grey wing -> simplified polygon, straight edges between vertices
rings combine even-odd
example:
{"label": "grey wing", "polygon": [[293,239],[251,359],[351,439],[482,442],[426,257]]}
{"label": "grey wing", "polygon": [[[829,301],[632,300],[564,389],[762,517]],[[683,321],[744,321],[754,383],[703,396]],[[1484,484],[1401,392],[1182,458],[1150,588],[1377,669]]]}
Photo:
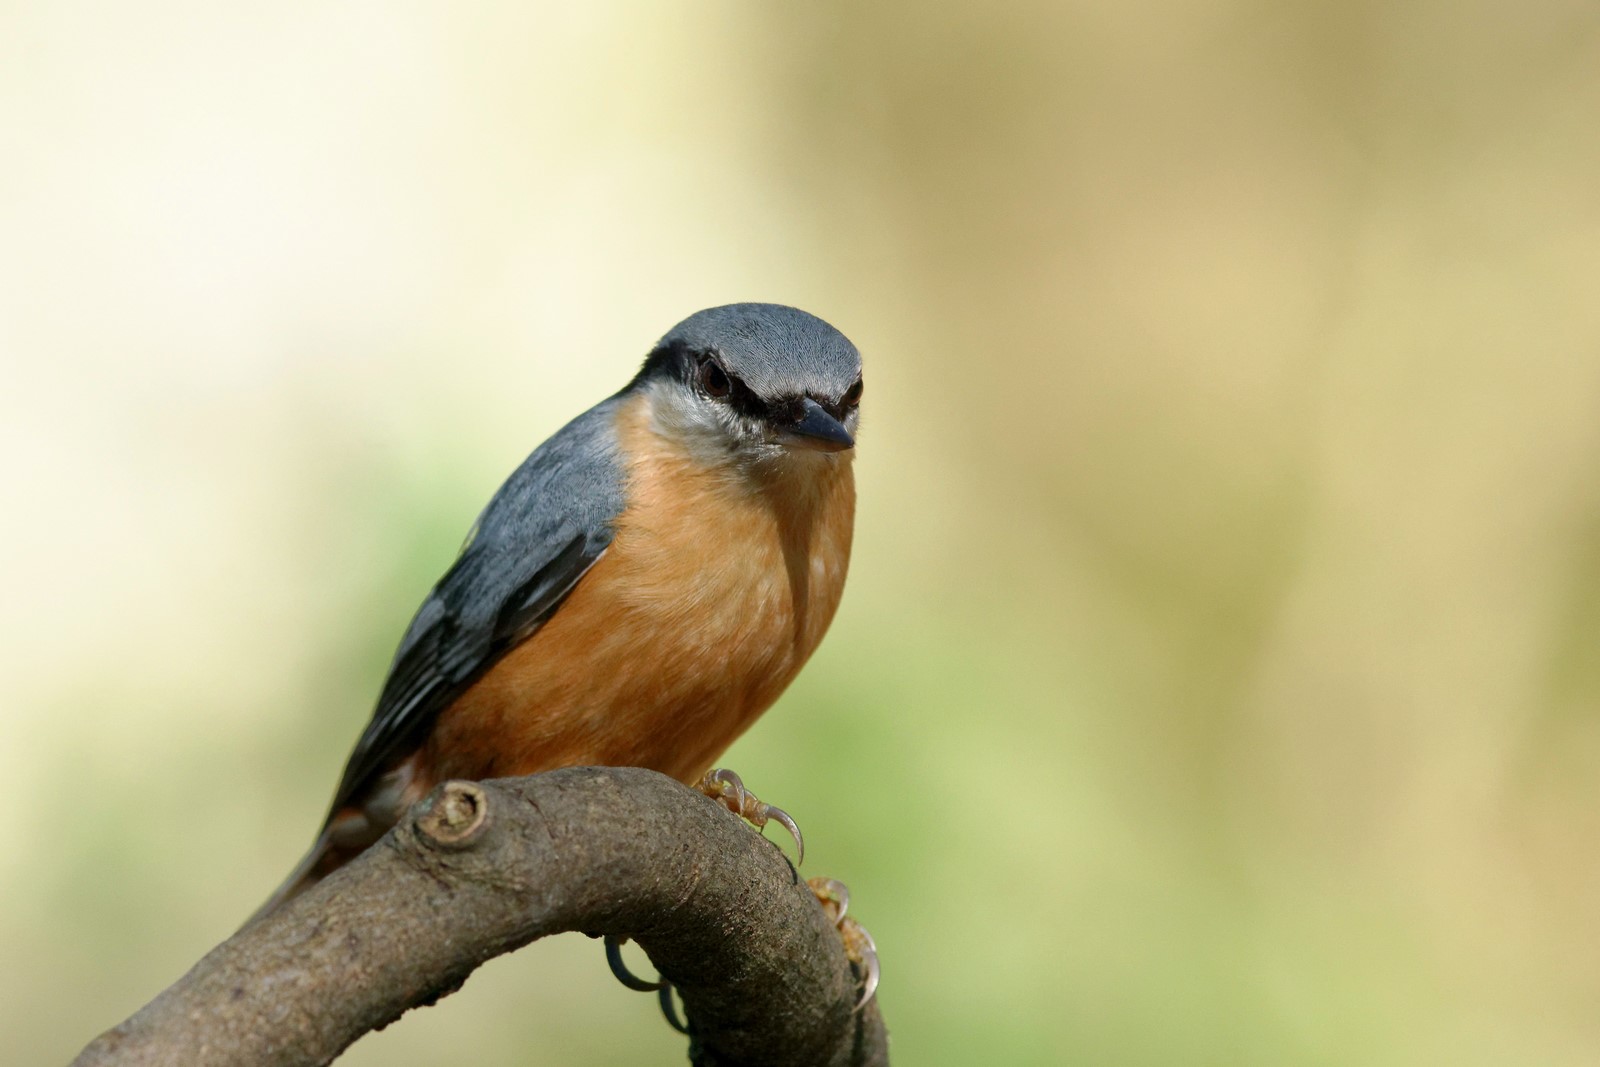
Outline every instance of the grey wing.
{"label": "grey wing", "polygon": [[511,649],[537,631],[609,545],[624,502],[624,473],[614,434],[616,408],[626,396],[620,393],[578,417],[543,444],[515,471],[486,507],[463,554],[431,591],[405,633],[371,719],[349,758],[329,815],[351,803],[373,781],[422,745],[440,713]]}

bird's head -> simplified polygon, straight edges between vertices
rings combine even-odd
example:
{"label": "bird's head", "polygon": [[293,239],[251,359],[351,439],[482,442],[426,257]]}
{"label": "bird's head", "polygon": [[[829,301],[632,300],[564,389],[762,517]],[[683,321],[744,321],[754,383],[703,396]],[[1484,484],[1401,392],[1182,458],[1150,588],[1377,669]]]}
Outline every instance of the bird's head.
{"label": "bird's head", "polygon": [[702,455],[727,457],[744,464],[764,466],[789,458],[810,457],[803,462],[821,461],[854,448],[863,385],[860,353],[844,335],[820,318],[784,305],[743,303],[702,310],[681,322],[656,344],[633,385],[650,391],[657,423]]}

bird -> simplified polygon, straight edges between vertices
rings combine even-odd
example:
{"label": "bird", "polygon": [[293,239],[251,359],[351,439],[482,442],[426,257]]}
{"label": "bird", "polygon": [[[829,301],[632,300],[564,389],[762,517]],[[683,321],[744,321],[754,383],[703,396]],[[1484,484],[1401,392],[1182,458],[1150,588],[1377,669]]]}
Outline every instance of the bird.
{"label": "bird", "polygon": [[773,817],[800,835],[788,813],[757,801],[735,774],[712,767],[720,755],[779,697],[821,642],[839,605],[849,566],[855,511],[853,464],[863,388],[861,353],[844,334],[817,316],[780,304],[738,303],[698,311],[657,341],[628,385],[570,421],[530,454],[483,508],[455,562],[427,593],[402,637],[370,719],[348,758],[323,825],[306,856],[253,919],[269,913],[363,852],[441,781],[527,775],[568,766],[640,766],[700,788],[758,825]]}

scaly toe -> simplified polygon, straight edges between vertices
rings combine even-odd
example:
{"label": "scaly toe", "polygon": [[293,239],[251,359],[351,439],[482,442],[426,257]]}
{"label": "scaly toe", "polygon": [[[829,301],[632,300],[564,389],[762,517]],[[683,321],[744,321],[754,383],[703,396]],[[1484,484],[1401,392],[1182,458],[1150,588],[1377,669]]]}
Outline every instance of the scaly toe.
{"label": "scaly toe", "polygon": [[791,835],[796,845],[796,866],[802,865],[804,858],[804,838],[795,820],[781,808],[766,804],[746,789],[741,779],[735,772],[724,769],[714,769],[705,774],[698,785],[698,789],[759,829],[763,829],[768,821],[779,822]]}
{"label": "scaly toe", "polygon": [[785,811],[778,807],[762,803],[752,795],[746,795],[749,809],[740,813],[757,828],[763,828],[768,821],[778,822],[790,833],[796,847],[796,867],[803,864],[805,851],[803,835],[794,819]]}
{"label": "scaly toe", "polygon": [[719,768],[706,772],[698,786],[700,791],[723,804],[736,814],[741,814],[748,799],[748,794],[739,775],[733,771]]}
{"label": "scaly toe", "polygon": [[873,998],[880,981],[880,967],[878,954],[871,934],[853,918],[846,918],[839,923],[839,930],[845,945],[847,957],[865,973],[861,989],[854,1011],[861,1011]]}
{"label": "scaly toe", "polygon": [[848,887],[839,880],[822,876],[817,876],[807,880],[808,885],[823,907],[836,927],[847,915],[850,897]]}
{"label": "scaly toe", "polygon": [[862,986],[854,1011],[860,1011],[874,997],[880,978],[880,964],[874,941],[869,932],[856,920],[847,916],[850,898],[848,887],[838,880],[819,876],[808,879],[807,883],[823,908],[828,917],[838,930],[848,958],[862,978]]}

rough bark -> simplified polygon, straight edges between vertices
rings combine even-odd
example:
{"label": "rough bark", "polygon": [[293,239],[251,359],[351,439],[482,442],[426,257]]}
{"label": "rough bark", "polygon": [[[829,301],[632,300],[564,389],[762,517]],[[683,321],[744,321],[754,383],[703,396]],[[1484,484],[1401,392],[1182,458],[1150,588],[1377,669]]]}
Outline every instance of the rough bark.
{"label": "rough bark", "polygon": [[[327,1064],[361,1035],[456,990],[482,962],[545,936],[568,931],[629,936],[679,990],[691,1028],[690,1060],[706,1067],[887,1064],[887,1037],[875,1002],[854,1013],[856,982],[837,931],[782,853],[720,806],[662,775],[631,768],[572,768],[521,779],[444,783],[377,845],[309,891],[231,937],[138,1013],[93,1041],[74,1063],[82,1067],[189,1064],[283,1067]],[[628,994],[619,987],[618,1010],[641,1010]]]}

